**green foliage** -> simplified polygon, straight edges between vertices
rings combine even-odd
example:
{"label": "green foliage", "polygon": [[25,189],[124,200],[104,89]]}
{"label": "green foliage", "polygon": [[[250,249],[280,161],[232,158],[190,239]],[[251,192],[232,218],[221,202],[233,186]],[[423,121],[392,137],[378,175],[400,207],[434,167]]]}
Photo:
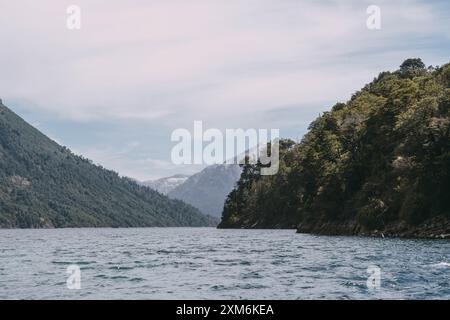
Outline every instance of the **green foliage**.
{"label": "green foliage", "polygon": [[165,226],[203,226],[212,224],[214,220],[203,215],[196,209],[180,201],[172,200],[148,188],[139,186],[130,179],[122,178],[116,173],[92,164],[90,160],[75,155],[68,149],[59,145],[28,124],[0,103],[0,227],[5,228],[74,227],[128,227]]}
{"label": "green foliage", "polygon": [[384,225],[384,215],[387,209],[386,204],[382,200],[372,198],[367,200],[368,204],[358,209],[357,218],[362,225],[369,229],[381,229]]}
{"label": "green foliage", "polygon": [[309,223],[313,225],[354,222],[369,230],[379,229],[391,223],[404,222],[414,224],[439,215],[450,215],[450,81],[450,64],[434,69],[426,69],[421,59],[407,59],[397,72],[382,72],[375,80],[353,95],[347,103],[339,103],[310,124],[309,130],[300,143],[280,150],[280,170],[276,176],[259,176],[255,167],[245,168],[238,187],[229,196],[226,202],[220,227],[277,227],[290,228],[302,223]]}
{"label": "green foliage", "polygon": [[399,72],[403,75],[416,75],[424,72],[426,67],[425,65],[420,58],[412,58],[405,60],[400,66]]}

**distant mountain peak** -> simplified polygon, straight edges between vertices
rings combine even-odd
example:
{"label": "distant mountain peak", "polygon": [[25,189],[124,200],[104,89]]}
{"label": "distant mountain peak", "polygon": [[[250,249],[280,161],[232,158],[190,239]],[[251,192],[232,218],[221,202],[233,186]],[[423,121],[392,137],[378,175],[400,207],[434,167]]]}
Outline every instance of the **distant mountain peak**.
{"label": "distant mountain peak", "polygon": [[175,188],[185,182],[189,177],[188,175],[180,174],[175,174],[175,175],[154,180],[144,181],[146,182],[141,182],[140,184],[148,187],[161,193],[166,195]]}
{"label": "distant mountain peak", "polygon": [[207,167],[198,173],[191,176],[183,183],[178,186],[168,193],[168,197],[182,200],[192,205],[197,208],[203,213],[217,217],[221,216],[226,196],[232,191],[240,177],[242,169],[239,165],[233,164],[216,164]]}

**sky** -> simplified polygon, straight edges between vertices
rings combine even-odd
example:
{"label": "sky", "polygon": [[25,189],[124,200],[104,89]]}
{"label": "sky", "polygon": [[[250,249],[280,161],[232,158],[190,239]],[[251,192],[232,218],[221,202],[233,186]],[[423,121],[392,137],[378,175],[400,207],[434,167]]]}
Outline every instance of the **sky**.
{"label": "sky", "polygon": [[[299,140],[307,130],[308,124],[322,112],[329,110],[336,102],[344,102],[382,71],[395,70],[407,58],[420,56],[427,65],[441,65],[450,61],[450,1],[400,0],[393,1],[279,0],[70,0],[10,1],[0,0],[0,97],[6,105],[48,136],[71,150],[123,175],[144,181],[179,173],[192,174],[202,169],[202,165],[176,165],[171,160],[171,133],[178,128],[193,130],[194,120],[202,120],[204,128],[253,128],[280,129],[281,136]],[[373,30],[366,28],[367,8],[376,4],[381,10],[381,29]],[[71,4],[80,7],[81,29],[67,29],[67,9]]]}

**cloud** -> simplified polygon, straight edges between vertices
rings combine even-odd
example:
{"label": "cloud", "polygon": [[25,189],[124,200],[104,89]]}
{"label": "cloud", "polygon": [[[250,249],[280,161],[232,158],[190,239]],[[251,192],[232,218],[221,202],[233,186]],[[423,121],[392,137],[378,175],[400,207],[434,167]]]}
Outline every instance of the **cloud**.
{"label": "cloud", "polygon": [[95,159],[95,163],[104,167],[112,169],[118,172],[123,176],[134,178],[140,181],[145,181],[157,179],[165,176],[169,176],[175,172],[183,172],[186,174],[193,174],[206,167],[201,165],[175,165],[169,160],[157,159],[146,157],[130,157],[130,154],[138,150],[142,145],[138,142],[130,142],[129,144],[121,148],[114,148],[109,146],[105,146],[101,148],[85,148],[73,150],[74,152],[90,159]]}
{"label": "cloud", "polygon": [[[286,112],[275,112],[288,107],[306,109],[295,114],[315,114],[329,108],[330,101],[344,101],[382,70],[395,69],[406,57],[421,56],[428,63],[439,64],[448,59],[450,21],[449,6],[445,1],[377,1],[382,13],[382,30],[372,32],[366,28],[366,9],[373,1],[253,0],[152,0],[113,1],[99,0],[54,1],[50,0],[35,1],[27,0],[1,1],[0,56],[0,86],[5,103],[25,101],[33,103],[20,105],[37,113],[49,113],[55,120],[99,123],[112,121],[122,128],[138,123],[148,123],[148,129],[164,126],[170,134],[170,129],[192,126],[193,120],[204,120],[209,127],[228,128],[244,127],[269,128],[288,123],[290,131],[296,123]],[[74,3],[81,7],[82,30],[69,31],[66,27],[66,8]],[[298,131],[304,131],[308,118],[298,119]],[[116,160],[112,165],[128,170]]]}
{"label": "cloud", "polygon": [[[358,2],[316,1],[214,1],[137,1],[127,2],[95,1],[77,1],[82,11],[82,29],[78,31],[67,31],[65,24],[67,2],[20,0],[3,4],[0,17],[7,25],[0,33],[0,39],[4,45],[1,55],[1,68],[4,75],[0,83],[7,97],[27,97],[57,115],[80,120],[112,118],[149,120],[172,117],[181,112],[210,118],[227,116],[234,117],[236,109],[242,112],[262,112],[278,105],[315,101],[324,96],[342,98],[355,88],[354,82],[361,84],[375,68],[370,66],[371,56],[381,52],[399,62],[395,51],[388,48],[405,37],[442,33],[449,29],[434,23],[440,12],[433,11],[433,6],[424,2],[395,2],[381,1],[383,28],[379,33],[368,31],[365,26],[367,4]],[[363,69],[355,67],[351,58],[363,51],[365,57],[355,57],[356,63],[367,64]]]}

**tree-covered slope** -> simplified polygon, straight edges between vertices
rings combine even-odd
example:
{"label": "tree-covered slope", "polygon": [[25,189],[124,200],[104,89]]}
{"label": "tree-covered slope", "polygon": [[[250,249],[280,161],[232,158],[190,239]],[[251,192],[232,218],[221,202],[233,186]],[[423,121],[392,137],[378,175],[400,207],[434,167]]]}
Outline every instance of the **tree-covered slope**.
{"label": "tree-covered slope", "polygon": [[211,225],[212,219],[203,215],[196,209],[180,201],[172,200],[161,194],[148,188],[139,186],[130,179],[119,177],[117,173],[102,168],[93,164],[88,160],[75,155],[68,149],[59,145],[28,124],[0,102],[0,227],[5,228],[75,227],[134,227],[163,226],[202,226]]}
{"label": "tree-covered slope", "polygon": [[407,59],[396,72],[383,72],[375,80],[353,95],[347,103],[339,103],[312,123],[307,133],[299,144],[284,140],[281,150],[281,163],[279,173],[273,176],[259,176],[257,166],[246,166],[238,186],[227,198],[220,227],[298,228],[298,232],[309,232],[327,234],[371,234],[382,233],[386,235],[401,236],[450,237],[450,64],[437,68],[426,68],[420,59]]}

